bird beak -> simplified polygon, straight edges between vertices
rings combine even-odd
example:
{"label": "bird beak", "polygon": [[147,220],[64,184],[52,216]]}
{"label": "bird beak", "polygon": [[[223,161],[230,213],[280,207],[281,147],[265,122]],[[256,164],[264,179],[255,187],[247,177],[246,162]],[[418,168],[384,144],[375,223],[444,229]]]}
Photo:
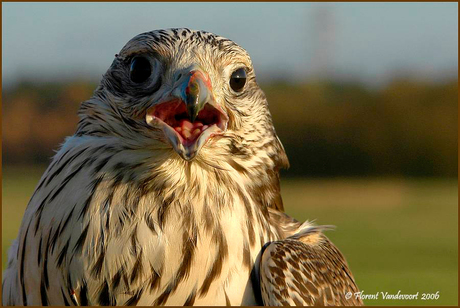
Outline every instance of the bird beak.
{"label": "bird beak", "polygon": [[214,98],[212,94],[212,87],[208,76],[205,76],[203,72],[199,69],[190,71],[182,82],[180,86],[175,88],[171,94],[176,97],[183,100],[185,102],[188,115],[189,115],[191,122],[195,122],[198,113],[202,110],[206,103],[210,102],[214,102]]}
{"label": "bird beak", "polygon": [[155,104],[147,110],[146,121],[149,125],[162,127],[166,137],[173,147],[176,152],[184,159],[188,161],[193,159],[208,140],[213,136],[223,134],[226,130],[228,121],[228,117],[221,107],[216,102],[213,93],[210,79],[207,73],[198,67],[193,67],[177,81],[169,97]]}

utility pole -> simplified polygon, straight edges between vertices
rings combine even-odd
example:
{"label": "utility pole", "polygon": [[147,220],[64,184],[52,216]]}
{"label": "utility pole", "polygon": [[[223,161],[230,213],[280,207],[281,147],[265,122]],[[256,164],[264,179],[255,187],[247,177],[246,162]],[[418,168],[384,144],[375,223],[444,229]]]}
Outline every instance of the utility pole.
{"label": "utility pole", "polygon": [[335,47],[335,21],[334,14],[331,7],[322,5],[313,8],[310,24],[311,34],[310,40],[312,43],[312,50],[313,52],[311,60],[311,71],[314,78],[323,79],[331,78],[333,74],[333,62]]}

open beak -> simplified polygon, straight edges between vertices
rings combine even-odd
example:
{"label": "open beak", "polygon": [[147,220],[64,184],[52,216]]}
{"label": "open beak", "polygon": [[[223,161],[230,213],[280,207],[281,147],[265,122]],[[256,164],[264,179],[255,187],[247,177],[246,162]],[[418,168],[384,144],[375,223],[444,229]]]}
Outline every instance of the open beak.
{"label": "open beak", "polygon": [[209,76],[199,68],[195,67],[180,79],[171,92],[171,95],[165,99],[155,104],[147,110],[146,119],[147,124],[151,126],[161,127],[167,139],[171,144],[176,152],[184,159],[188,161],[193,159],[205,143],[213,136],[222,134],[227,130],[228,117],[221,107],[215,101]]}

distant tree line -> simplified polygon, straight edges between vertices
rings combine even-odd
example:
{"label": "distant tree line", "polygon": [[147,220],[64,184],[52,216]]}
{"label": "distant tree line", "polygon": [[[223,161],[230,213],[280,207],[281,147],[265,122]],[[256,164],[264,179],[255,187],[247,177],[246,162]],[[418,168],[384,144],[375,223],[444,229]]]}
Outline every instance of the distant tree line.
{"label": "distant tree line", "polygon": [[[276,130],[287,152],[292,167],[283,174],[294,176],[439,176],[457,177],[458,155],[458,80],[442,83],[427,83],[409,80],[395,80],[382,89],[372,90],[360,84],[326,81],[297,85],[279,82],[261,85],[268,99]],[[51,83],[41,84],[22,82],[9,89],[3,89],[2,98],[3,164],[47,164],[64,137],[74,133],[78,119],[76,114],[80,103],[90,97],[97,85],[84,81],[77,81],[69,83]]]}

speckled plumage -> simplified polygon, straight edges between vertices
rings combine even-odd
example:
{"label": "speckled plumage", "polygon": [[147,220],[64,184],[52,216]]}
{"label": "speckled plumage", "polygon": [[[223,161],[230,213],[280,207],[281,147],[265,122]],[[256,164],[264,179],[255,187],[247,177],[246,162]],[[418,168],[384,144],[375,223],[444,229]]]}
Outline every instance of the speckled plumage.
{"label": "speckled plumage", "polygon": [[[3,305],[245,305],[268,304],[362,304],[344,300],[345,290],[357,291],[356,285],[341,254],[318,229],[307,223],[301,224],[284,214],[279,187],[279,169],[288,167],[288,160],[274,129],[265,96],[257,84],[250,59],[246,51],[232,41],[207,32],[184,29],[169,29],[140,34],[127,43],[116,57],[91,99],[82,103],[79,113],[80,120],[75,134],[67,139],[43,175],[27,207],[17,240],[9,251],[8,266],[3,279]],[[228,119],[224,131],[211,136],[189,161],[172,143],[172,138],[160,127],[145,120],[148,109],[171,96],[185,75],[198,67],[210,81],[209,86],[215,105]],[[130,61],[139,54],[154,63],[152,75],[145,83],[133,83],[129,76]],[[247,78],[244,90],[238,93],[229,88],[229,78],[234,70],[242,67],[246,70]]]}

